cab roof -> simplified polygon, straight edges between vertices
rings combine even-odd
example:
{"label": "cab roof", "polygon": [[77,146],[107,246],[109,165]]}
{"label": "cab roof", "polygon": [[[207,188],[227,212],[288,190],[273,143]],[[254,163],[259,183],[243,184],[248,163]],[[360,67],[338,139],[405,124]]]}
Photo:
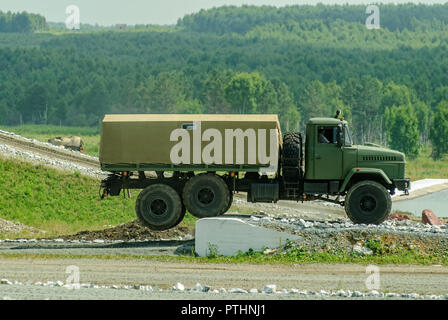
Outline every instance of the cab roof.
{"label": "cab roof", "polygon": [[258,122],[278,122],[278,116],[275,114],[106,114],[102,122],[150,122],[154,121],[158,122],[165,121],[207,121],[230,122],[245,122],[249,121]]}
{"label": "cab roof", "polygon": [[308,124],[327,125],[348,124],[346,123],[348,122],[342,119],[331,118],[321,117],[316,117],[318,118],[313,118],[309,119]]}

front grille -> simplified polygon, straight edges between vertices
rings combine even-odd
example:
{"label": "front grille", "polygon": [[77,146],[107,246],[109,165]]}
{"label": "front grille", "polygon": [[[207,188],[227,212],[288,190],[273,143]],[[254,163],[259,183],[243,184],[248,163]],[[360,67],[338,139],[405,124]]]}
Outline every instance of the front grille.
{"label": "front grille", "polygon": [[363,156],[362,159],[364,161],[396,161],[396,157],[394,156]]}

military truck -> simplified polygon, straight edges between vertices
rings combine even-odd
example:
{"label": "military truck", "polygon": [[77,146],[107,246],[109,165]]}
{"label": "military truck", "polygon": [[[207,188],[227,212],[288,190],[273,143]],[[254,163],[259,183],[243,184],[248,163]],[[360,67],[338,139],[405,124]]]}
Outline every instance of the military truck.
{"label": "military truck", "polygon": [[64,137],[55,137],[48,140],[49,143],[58,146],[62,146],[67,149],[83,152],[83,142],[81,138],[77,136],[72,136],[68,138]]}
{"label": "military truck", "polygon": [[312,118],[307,123],[305,140],[299,132],[289,132],[282,135],[277,115],[214,115],[143,114],[139,115],[106,115],[102,123],[100,149],[101,170],[110,172],[109,176],[101,182],[102,197],[124,195],[131,189],[142,189],[136,201],[136,212],[139,219],[148,227],[155,230],[165,230],[173,227],[182,221],[186,211],[199,218],[223,215],[230,208],[234,192],[246,192],[248,202],[276,202],[280,200],[302,201],[323,200],[343,205],[348,216],[354,223],[379,224],[387,218],[391,210],[391,196],[398,190],[407,191],[410,187],[410,179],[405,178],[405,155],[400,152],[371,145],[354,145],[347,121],[335,118]]}

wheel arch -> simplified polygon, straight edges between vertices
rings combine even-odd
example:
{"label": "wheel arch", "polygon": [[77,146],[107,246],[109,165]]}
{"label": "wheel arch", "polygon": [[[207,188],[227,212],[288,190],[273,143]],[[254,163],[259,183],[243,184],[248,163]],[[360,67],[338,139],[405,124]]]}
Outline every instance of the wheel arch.
{"label": "wheel arch", "polygon": [[353,168],[347,175],[342,184],[338,192],[342,193],[348,191],[350,187],[357,183],[361,181],[368,180],[375,181],[383,185],[386,189],[390,189],[391,186],[393,186],[393,182],[389,178],[384,172],[383,170],[375,168]]}

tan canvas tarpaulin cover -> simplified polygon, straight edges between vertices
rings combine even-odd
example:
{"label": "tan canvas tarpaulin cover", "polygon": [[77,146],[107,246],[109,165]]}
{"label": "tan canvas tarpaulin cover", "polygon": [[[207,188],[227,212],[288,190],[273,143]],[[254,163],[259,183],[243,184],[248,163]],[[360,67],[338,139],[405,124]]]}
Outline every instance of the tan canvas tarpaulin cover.
{"label": "tan canvas tarpaulin cover", "polygon": [[[281,145],[281,131],[277,115],[236,115],[188,114],[123,114],[119,115],[106,115],[102,123],[100,149],[100,163],[105,164],[171,164],[170,156],[171,148],[179,142],[170,140],[172,130],[191,127],[192,122],[200,121],[201,133],[210,128],[218,129],[223,137],[223,156],[224,154],[224,129],[254,129],[257,135],[258,142],[258,129],[266,129],[267,152],[269,153],[269,133],[271,128],[278,131],[278,144]],[[201,148],[205,147],[210,141],[202,141]],[[192,141],[193,130],[187,130],[190,135],[190,141]]]}

